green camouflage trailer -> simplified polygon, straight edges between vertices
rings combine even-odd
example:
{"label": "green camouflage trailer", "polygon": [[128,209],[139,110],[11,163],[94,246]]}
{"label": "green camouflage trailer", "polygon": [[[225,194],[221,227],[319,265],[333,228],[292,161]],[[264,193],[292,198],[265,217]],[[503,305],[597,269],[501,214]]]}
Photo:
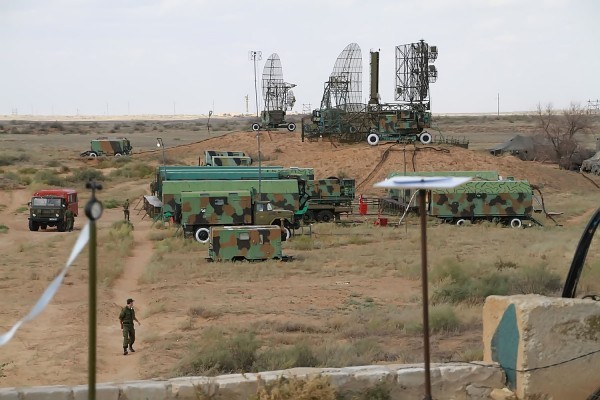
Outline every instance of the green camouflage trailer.
{"label": "green camouflage trailer", "polygon": [[279,226],[228,226],[226,227],[213,227],[210,231],[209,258],[214,261],[232,261],[245,260],[254,261],[272,259],[282,259],[282,247]]}
{"label": "green camouflage trailer", "polygon": [[104,156],[113,156],[118,157],[124,155],[128,155],[132,153],[132,148],[131,144],[129,140],[125,138],[107,139],[109,138],[99,138],[91,141],[91,150],[81,153],[81,156],[91,157]]}
{"label": "green camouflage trailer", "polygon": [[278,209],[269,201],[253,201],[251,191],[214,191],[210,192],[181,192],[181,213],[175,213],[175,222],[182,225],[184,236],[188,237],[193,235],[198,242],[205,243],[209,240],[209,227],[217,225],[278,225],[282,240],[286,240],[292,235],[290,230],[293,226],[294,213],[288,210]]}
{"label": "green camouflage trailer", "polygon": [[[181,195],[185,192],[237,191],[244,190],[250,191],[254,195],[258,195],[259,185],[258,180],[190,180],[186,181],[164,181],[162,185],[162,194],[163,212],[173,216],[181,203]],[[257,200],[270,201],[275,208],[287,210],[294,212],[300,210],[299,197],[299,186],[298,181],[289,179],[282,179],[278,180],[264,180],[260,182],[262,196]]]}
{"label": "green camouflage trailer", "polygon": [[306,193],[309,199],[307,211],[303,214],[303,222],[308,223],[313,221],[322,222],[329,222],[334,219],[338,220],[342,213],[352,213],[352,201],[355,196],[355,179],[349,179],[327,178],[328,179],[311,180],[306,183]]}
{"label": "green camouflage trailer", "polygon": [[461,225],[468,221],[475,222],[484,220],[501,223],[516,228],[521,227],[524,220],[529,220],[540,225],[532,216],[533,210],[533,189],[527,181],[517,181],[503,180],[501,181],[472,181],[451,189],[437,189],[429,191],[429,214],[446,222]]}

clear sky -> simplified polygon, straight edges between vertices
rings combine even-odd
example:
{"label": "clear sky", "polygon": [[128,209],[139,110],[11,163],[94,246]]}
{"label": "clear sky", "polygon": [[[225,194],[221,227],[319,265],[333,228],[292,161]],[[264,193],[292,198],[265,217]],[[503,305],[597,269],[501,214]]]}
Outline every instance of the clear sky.
{"label": "clear sky", "polygon": [[249,96],[248,112],[255,113],[253,64],[248,55],[250,50],[262,51],[263,60],[256,62],[260,96],[260,76],[268,56],[276,52],[281,59],[284,80],[297,85],[294,91],[297,101],[293,111],[302,111],[303,105],[318,108],[325,83],[340,52],[350,43],[357,43],[363,51],[363,97],[367,99],[369,91],[369,50],[380,50],[380,91],[383,102],[392,102],[395,84],[395,46],[422,40],[438,47],[438,81],[431,86],[432,112],[440,113],[496,112],[499,98],[500,112],[535,110],[537,104],[551,103],[557,108],[600,98],[600,1],[594,0],[265,0],[0,0],[0,42],[3,56],[0,62],[0,115],[12,113],[42,115],[206,114],[214,107],[214,113],[246,113],[245,95]]}

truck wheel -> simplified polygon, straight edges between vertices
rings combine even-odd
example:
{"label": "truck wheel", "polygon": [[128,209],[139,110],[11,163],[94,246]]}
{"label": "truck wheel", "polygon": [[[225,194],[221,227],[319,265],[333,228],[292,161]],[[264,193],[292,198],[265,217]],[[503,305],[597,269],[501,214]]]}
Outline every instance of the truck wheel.
{"label": "truck wheel", "polygon": [[518,228],[522,227],[522,221],[518,218],[513,218],[510,223],[510,226],[513,228]]}
{"label": "truck wheel", "polygon": [[38,231],[39,227],[39,224],[35,222],[31,221],[29,221],[29,230],[32,231]]}
{"label": "truck wheel", "polygon": [[378,144],[380,139],[378,135],[376,133],[372,133],[367,136],[367,141],[369,145],[374,146]]}
{"label": "truck wheel", "polygon": [[91,152],[87,155],[92,158],[96,158],[97,157],[97,153],[93,152]]}
{"label": "truck wheel", "polygon": [[313,212],[309,210],[310,211],[306,211],[302,218],[303,222],[307,224],[313,221],[315,217]]}
{"label": "truck wheel", "polygon": [[285,227],[283,227],[281,233],[281,239],[282,241],[286,241],[290,239],[291,237],[291,232],[289,228]]}
{"label": "truck wheel", "polygon": [[431,134],[427,132],[424,132],[420,134],[419,139],[422,144],[428,144],[432,142],[432,136]]}
{"label": "truck wheel", "polygon": [[253,123],[252,126],[251,125],[253,131],[258,131],[260,129],[260,125],[257,123]]}
{"label": "truck wheel", "polygon": [[194,235],[196,240],[200,243],[207,243],[209,240],[209,236],[210,232],[208,228],[201,227],[196,230],[195,235]]}
{"label": "truck wheel", "polygon": [[456,221],[456,225],[458,226],[462,226],[465,225],[466,221],[465,219],[459,219]]}
{"label": "truck wheel", "polygon": [[319,212],[317,218],[320,222],[325,222],[325,223],[333,221],[334,215],[331,211],[327,210],[323,210]]}
{"label": "truck wheel", "polygon": [[294,123],[289,123],[287,126],[288,131],[291,132],[295,131],[296,127],[296,124]]}
{"label": "truck wheel", "polygon": [[47,228],[47,224],[41,224],[40,226],[42,230],[46,230]]}
{"label": "truck wheel", "polygon": [[60,222],[58,222],[57,226],[57,230],[60,232],[65,232],[66,230],[66,225],[64,221]]}
{"label": "truck wheel", "polygon": [[114,154],[114,157],[121,157],[122,154],[118,152]]}

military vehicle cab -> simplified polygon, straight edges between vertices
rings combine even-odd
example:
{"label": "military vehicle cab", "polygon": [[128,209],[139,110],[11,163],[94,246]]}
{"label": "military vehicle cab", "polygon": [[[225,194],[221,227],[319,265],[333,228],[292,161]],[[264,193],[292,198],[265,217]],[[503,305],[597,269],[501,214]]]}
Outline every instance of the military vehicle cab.
{"label": "military vehicle cab", "polygon": [[100,156],[112,156],[119,157],[123,155],[128,155],[132,153],[132,147],[130,141],[125,138],[117,138],[111,139],[103,137],[91,141],[91,150],[81,153],[81,157],[89,157],[94,158]]}
{"label": "military vehicle cab", "polygon": [[282,244],[280,232],[280,227],[275,225],[267,226],[220,226],[212,227],[210,231],[210,239],[208,252],[209,258],[213,261],[261,261],[269,259],[283,259],[282,252]]}
{"label": "military vehicle cab", "polygon": [[56,227],[59,232],[64,232],[66,228],[65,210],[70,209],[76,217],[78,214],[78,198],[77,191],[73,189],[44,189],[34,193],[29,203],[29,231],[36,231],[40,228],[44,230],[50,227]]}

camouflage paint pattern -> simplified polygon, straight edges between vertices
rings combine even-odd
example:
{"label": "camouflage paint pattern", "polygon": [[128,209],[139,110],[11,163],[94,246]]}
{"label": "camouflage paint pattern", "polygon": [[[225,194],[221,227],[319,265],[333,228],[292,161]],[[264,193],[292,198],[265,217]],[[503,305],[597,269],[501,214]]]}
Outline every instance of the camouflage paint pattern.
{"label": "camouflage paint pattern", "polygon": [[[255,196],[258,192],[258,180],[191,180],[187,181],[163,181],[162,190],[163,213],[174,213],[181,202],[181,194],[187,192],[239,191],[246,190],[250,192]],[[283,180],[265,180],[261,181],[262,200],[270,200],[275,208],[288,210],[294,212],[299,209],[299,192],[298,181],[294,180],[287,179]]]}
{"label": "camouflage paint pattern", "polygon": [[[422,176],[427,177],[436,176],[445,177],[449,176],[464,177],[471,177],[475,180],[492,181],[496,181],[499,179],[499,175],[497,171],[419,171],[415,172],[409,171],[407,172],[392,172],[387,175],[387,178],[391,178],[395,176]],[[399,200],[401,193],[399,189],[388,189],[388,197],[389,197],[395,200]],[[412,191],[408,190],[404,197],[410,198]]]}
{"label": "camouflage paint pattern", "polygon": [[222,156],[212,156],[212,160],[210,165],[217,166],[248,166],[252,164],[252,159],[249,157],[244,157]]}
{"label": "camouflage paint pattern", "polygon": [[529,218],[533,212],[532,195],[532,189],[527,181],[471,181],[452,189],[439,189],[430,191],[429,214],[440,218],[470,218],[481,217],[485,218],[517,216]]}
{"label": "camouflage paint pattern", "polygon": [[241,151],[227,151],[205,150],[204,153],[204,161],[201,157],[198,165],[205,165],[209,166],[212,165],[212,161],[213,157],[219,157],[223,156],[228,157],[246,157],[248,156],[245,152]]}
{"label": "camouflage paint pattern", "polygon": [[429,112],[422,112],[403,110],[387,112],[377,113],[377,132],[383,135],[388,134],[402,135],[405,134],[415,134],[420,132],[425,128],[429,128],[431,116]]}
{"label": "camouflage paint pattern", "polygon": [[281,238],[280,226],[230,226],[228,227],[213,227],[210,231],[210,240],[208,253],[210,258],[215,261],[232,260],[236,259],[257,260],[261,260],[277,258],[282,259]]}
{"label": "camouflage paint pattern", "polygon": [[182,225],[202,226],[213,225],[247,225],[252,224],[252,202],[250,192],[246,191],[240,192],[219,192],[189,193],[182,193],[181,198],[181,208],[182,212],[181,221]]}
{"label": "camouflage paint pattern", "polygon": [[355,180],[351,179],[321,179],[319,180],[312,180],[307,182],[306,189],[307,194],[309,195],[311,200],[323,199],[332,200],[352,200],[355,196]]}
{"label": "camouflage paint pattern", "polygon": [[96,139],[91,141],[91,151],[95,152],[98,155],[114,155],[118,153],[125,155],[132,153],[132,147],[129,140],[124,138],[120,138],[118,139]]}

